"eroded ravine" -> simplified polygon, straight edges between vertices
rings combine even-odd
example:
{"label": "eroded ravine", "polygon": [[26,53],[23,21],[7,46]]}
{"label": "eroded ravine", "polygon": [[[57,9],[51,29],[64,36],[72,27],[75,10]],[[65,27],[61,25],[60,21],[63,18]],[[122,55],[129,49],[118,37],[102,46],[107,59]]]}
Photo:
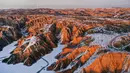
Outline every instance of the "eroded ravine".
{"label": "eroded ravine", "polygon": [[[96,14],[93,13],[94,16],[81,16],[78,12],[70,15],[72,15],[73,16],[69,16],[43,15],[22,15],[24,16],[18,15],[11,16],[6,17],[2,16],[0,21],[4,24],[0,27],[0,42],[3,42],[2,46],[0,48],[1,48],[5,47],[0,53],[1,55],[2,61],[1,66],[5,66],[5,63],[9,64],[9,67],[13,65],[17,67],[20,66],[19,69],[23,67],[23,69],[27,70],[23,66],[23,65],[28,66],[28,69],[32,69],[36,68],[35,72],[31,71],[28,73],[52,72],[61,73],[72,73],[76,72],[91,73],[89,72],[95,73],[99,73],[108,72],[115,73],[128,72],[130,63],[129,64],[130,59],[129,58],[130,40],[129,31],[130,33],[129,27],[130,29],[130,21],[127,19],[116,16],[120,18],[114,18],[117,17],[106,13],[104,8],[104,11],[102,11],[102,15],[95,13]],[[124,12],[124,15],[130,12],[126,10],[127,13]],[[12,44],[10,44],[14,41],[18,41]],[[60,14],[65,14],[63,13],[65,12],[62,13],[62,9]],[[37,66],[40,64],[42,67]],[[9,45],[7,48],[4,46],[6,46]],[[78,15],[74,17],[75,14]],[[88,13],[84,13],[82,14],[86,14]],[[62,45],[62,47],[58,47]],[[40,71],[36,71],[36,69],[38,70]],[[98,10],[94,11],[97,12]],[[9,26],[10,28],[6,27]],[[42,69],[47,69],[45,70]]]}

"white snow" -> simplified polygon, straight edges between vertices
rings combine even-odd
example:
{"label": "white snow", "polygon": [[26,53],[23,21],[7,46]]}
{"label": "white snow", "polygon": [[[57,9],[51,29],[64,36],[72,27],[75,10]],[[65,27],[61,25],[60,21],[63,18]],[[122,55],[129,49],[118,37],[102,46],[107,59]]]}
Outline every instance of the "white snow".
{"label": "white snow", "polygon": [[101,45],[103,47],[107,47],[107,46],[111,40],[112,39],[116,36],[120,34],[113,33],[115,34],[104,34],[100,33],[96,33],[94,34],[90,34],[88,35],[93,37],[91,38],[95,38],[94,39],[93,43],[92,41],[90,45]]}
{"label": "white snow", "polygon": [[[39,60],[34,64],[30,67],[24,66],[22,63],[14,65],[10,64],[12,65],[6,65],[8,64],[2,63],[0,61],[0,73],[35,73],[40,70],[43,66],[46,66],[46,62],[41,59]],[[88,36],[92,36],[92,38],[96,39],[90,44],[93,45],[99,45],[99,44],[104,47],[106,47],[113,38],[119,35],[120,34],[113,33],[115,34],[106,34],[97,33],[93,34],[89,34]],[[54,62],[56,62],[55,56],[63,50],[61,49],[65,46],[63,45],[58,44],[58,47],[53,49],[53,51],[49,54],[45,55],[43,58],[47,60],[49,63],[49,65],[53,63]],[[7,56],[11,55],[9,53],[14,49],[15,49],[16,46],[13,46],[18,42],[16,41],[9,45],[4,48],[3,51],[0,52],[0,57]],[[81,69],[86,66],[87,66],[92,63],[95,59],[96,57],[97,59],[98,55],[93,55],[90,59],[89,61],[88,59],[88,63],[87,63],[82,67],[81,67],[74,72],[76,73],[81,72]],[[41,73],[55,73],[54,71],[50,71],[42,70]],[[70,68],[72,67],[70,64],[69,67],[66,68]],[[33,41],[35,41],[34,39]]]}
{"label": "white snow", "polygon": [[30,39],[29,44],[25,49],[24,51],[26,51],[26,49],[33,45],[38,41],[36,40],[40,40],[35,37],[37,36],[32,36]]}
{"label": "white snow", "polygon": [[[46,64],[46,62],[41,59],[36,62],[36,63],[29,67],[25,66],[21,63],[20,64],[12,65],[13,64],[10,65],[3,63],[0,61],[0,73],[35,73],[43,67],[41,66],[45,66]],[[43,58],[47,60],[49,63],[50,64],[51,64],[57,60],[54,58],[58,53],[62,51],[62,48],[65,46],[58,44],[58,47],[53,49],[53,51],[49,54],[45,55]],[[15,46],[14,45],[18,42],[13,42],[13,43],[7,46],[3,49],[4,50],[0,52],[0,57],[7,56],[11,55],[9,53],[14,50],[12,49],[15,49]],[[41,73],[54,73],[56,72],[43,70],[42,69]]]}

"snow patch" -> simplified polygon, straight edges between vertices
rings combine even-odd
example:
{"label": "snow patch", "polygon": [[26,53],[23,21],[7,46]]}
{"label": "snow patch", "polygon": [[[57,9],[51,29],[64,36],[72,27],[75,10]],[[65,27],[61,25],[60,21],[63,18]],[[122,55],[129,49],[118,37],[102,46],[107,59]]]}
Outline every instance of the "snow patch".
{"label": "snow patch", "polygon": [[[37,73],[39,69],[40,70],[44,65],[45,67],[46,63],[44,60],[41,59],[36,62],[36,63],[29,67],[25,66],[21,63],[14,65],[10,64],[12,65],[9,65],[5,63],[0,62],[0,73]],[[53,49],[53,51],[49,54],[45,55],[43,58],[47,60],[49,63],[50,64],[52,64],[55,60],[56,62],[55,56],[63,50],[61,49],[65,46],[63,45],[58,44],[58,47]],[[10,56],[10,52],[14,50],[14,49],[17,47],[13,45],[17,44],[17,41],[16,41],[11,44],[5,47],[4,47],[3,51],[0,52],[0,57],[6,56]],[[42,70],[41,73],[54,73],[56,72],[52,71]]]}

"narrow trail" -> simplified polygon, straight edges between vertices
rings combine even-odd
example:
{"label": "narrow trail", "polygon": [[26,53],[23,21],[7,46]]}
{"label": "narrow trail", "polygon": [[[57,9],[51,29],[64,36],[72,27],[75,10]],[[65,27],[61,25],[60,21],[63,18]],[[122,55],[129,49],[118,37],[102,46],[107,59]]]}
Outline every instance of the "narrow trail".
{"label": "narrow trail", "polygon": [[46,59],[42,58],[40,58],[48,64],[44,66],[39,70],[36,72],[39,73],[43,70],[48,66],[49,66],[49,63]]}
{"label": "narrow trail", "polygon": [[[112,48],[116,49],[120,49],[113,46],[115,45],[113,44],[118,37],[125,36],[129,34],[130,33],[123,33],[125,34],[121,34],[113,38],[108,45],[109,46]],[[130,46],[130,44],[127,45],[121,48],[123,49],[129,46]]]}

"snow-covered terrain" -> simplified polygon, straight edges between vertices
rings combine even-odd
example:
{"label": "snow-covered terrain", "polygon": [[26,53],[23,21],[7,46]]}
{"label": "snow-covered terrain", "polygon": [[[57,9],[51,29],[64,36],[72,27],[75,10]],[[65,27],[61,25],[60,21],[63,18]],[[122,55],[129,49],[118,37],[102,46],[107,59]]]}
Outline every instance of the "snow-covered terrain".
{"label": "snow-covered terrain", "polygon": [[[41,59],[36,62],[36,63],[29,67],[25,66],[21,63],[20,64],[12,65],[13,64],[10,65],[3,63],[0,61],[0,73],[37,73],[42,67],[46,66],[46,62],[43,60]],[[54,58],[58,53],[62,51],[62,49],[64,46],[59,44],[57,48],[54,48],[52,52],[51,53],[46,55],[47,56],[42,57],[45,59],[50,63],[48,64],[51,64],[55,61],[57,60]],[[13,43],[7,46],[3,49],[4,50],[0,52],[0,57],[5,57],[6,55],[6,57],[10,55],[10,53],[14,48],[15,50],[15,46],[14,45],[18,42],[13,42]],[[41,73],[54,73],[56,72],[43,70],[42,69]]]}
{"label": "snow-covered terrain", "polygon": [[91,38],[95,38],[94,39],[93,43],[92,41],[90,45],[101,45],[103,47],[107,47],[107,46],[111,40],[112,39],[120,34],[115,33],[113,34],[104,34],[100,33],[96,33],[94,34],[90,34],[88,35],[93,37]]}
{"label": "snow-covered terrain", "polygon": [[[36,63],[29,67],[25,66],[21,63],[20,64],[12,65],[12,64],[10,65],[0,62],[0,73],[39,73],[38,71],[41,70],[40,73],[54,73],[56,72],[50,71],[46,71],[46,68],[42,70],[41,71],[42,67],[43,67],[47,65],[47,63],[42,59],[41,59],[36,62]],[[120,35],[116,33],[112,34],[108,34],[96,33],[94,34],[90,34],[87,36],[92,36],[93,39],[94,37],[94,41],[89,44],[92,45],[100,45],[104,47],[107,47],[110,42],[114,37],[118,36]],[[64,46],[65,45],[58,44],[58,47],[53,49],[53,51],[49,54],[45,55],[43,58],[47,60],[49,63],[49,65],[56,61],[55,57],[58,53],[62,51],[62,49]],[[6,57],[10,55],[9,53],[17,46],[13,46],[18,42],[13,42],[13,43],[7,46],[3,49],[4,50],[0,52],[0,57],[5,57],[6,55]],[[94,61],[95,58],[99,56],[96,55],[93,55],[88,62],[88,63],[85,64],[85,66],[87,66]],[[80,72],[80,70],[82,67],[80,68],[79,69],[75,71],[75,73]],[[72,67],[71,65],[70,69]]]}

